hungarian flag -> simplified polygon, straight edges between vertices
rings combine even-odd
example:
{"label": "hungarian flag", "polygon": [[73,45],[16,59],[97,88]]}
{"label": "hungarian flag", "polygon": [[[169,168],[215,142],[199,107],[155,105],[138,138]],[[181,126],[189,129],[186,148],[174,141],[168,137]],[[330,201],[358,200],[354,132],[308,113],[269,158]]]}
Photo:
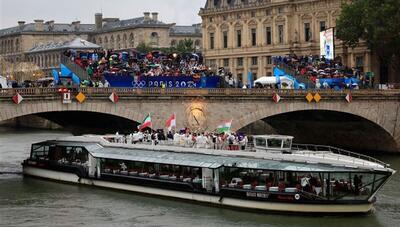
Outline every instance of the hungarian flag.
{"label": "hungarian flag", "polygon": [[171,131],[173,127],[176,127],[176,121],[175,114],[172,114],[166,122],[166,123],[165,127],[168,128],[169,131]]}
{"label": "hungarian flag", "polygon": [[144,119],[142,123],[138,126],[139,131],[141,131],[146,128],[149,127],[153,126],[152,125],[151,117],[149,113]]}
{"label": "hungarian flag", "polygon": [[226,121],[222,123],[219,126],[218,124],[217,131],[217,132],[222,133],[226,132],[230,132],[232,123],[232,120],[228,121]]}

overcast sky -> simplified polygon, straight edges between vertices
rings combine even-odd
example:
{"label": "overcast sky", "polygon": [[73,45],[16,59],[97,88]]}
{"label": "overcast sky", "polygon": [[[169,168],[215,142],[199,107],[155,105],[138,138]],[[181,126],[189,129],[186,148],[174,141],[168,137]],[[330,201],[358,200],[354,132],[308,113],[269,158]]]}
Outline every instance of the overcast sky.
{"label": "overcast sky", "polygon": [[98,12],[102,12],[104,17],[117,17],[121,19],[133,18],[142,16],[144,11],[155,12],[159,12],[159,20],[169,23],[176,23],[179,25],[189,25],[201,22],[201,18],[197,15],[201,7],[204,7],[206,0],[0,0],[0,28],[6,28],[16,26],[18,21],[22,20],[31,23],[34,19],[55,20],[56,23],[71,23],[72,21],[79,20],[83,23],[94,23],[94,14]]}

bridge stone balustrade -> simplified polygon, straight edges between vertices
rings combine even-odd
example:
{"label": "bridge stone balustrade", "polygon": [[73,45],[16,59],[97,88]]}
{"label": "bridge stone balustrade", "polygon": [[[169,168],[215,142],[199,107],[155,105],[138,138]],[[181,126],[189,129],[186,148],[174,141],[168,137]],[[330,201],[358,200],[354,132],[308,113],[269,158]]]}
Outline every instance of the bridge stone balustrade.
{"label": "bridge stone balustrade", "polygon": [[[363,118],[378,125],[393,137],[399,149],[400,145],[400,126],[399,106],[400,90],[355,90],[350,92],[354,100],[350,103],[346,103],[345,96],[351,91],[315,90],[306,91],[298,90],[236,89],[161,89],[157,88],[145,89],[121,88],[70,88],[73,99],[79,92],[85,93],[86,99],[83,103],[79,103],[74,99],[71,104],[63,104],[58,88],[28,88],[24,89],[0,89],[0,122],[6,120],[22,116],[47,112],[70,111],[81,111],[102,113],[121,117],[140,123],[149,112],[152,116],[153,128],[163,128],[166,120],[172,113],[176,113],[178,128],[186,127],[211,131],[223,121],[233,119],[232,130],[238,130],[257,121],[272,116],[290,112],[306,110],[322,110],[335,111],[355,115]],[[323,99],[318,103],[306,101],[305,97],[309,92],[313,94],[319,93]],[[25,99],[18,105],[12,102],[12,98],[17,92]],[[108,98],[113,91],[119,96],[119,103],[112,103]],[[282,99],[278,104],[272,101],[273,94],[279,94]],[[195,115],[197,123],[193,120]]]}

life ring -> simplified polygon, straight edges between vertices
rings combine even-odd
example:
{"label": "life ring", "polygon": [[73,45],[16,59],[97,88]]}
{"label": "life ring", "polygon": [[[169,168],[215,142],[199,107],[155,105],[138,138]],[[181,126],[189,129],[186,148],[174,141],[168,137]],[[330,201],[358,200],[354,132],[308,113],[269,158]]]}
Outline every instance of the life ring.
{"label": "life ring", "polygon": [[299,194],[295,194],[295,196],[294,196],[296,200],[299,200],[300,199],[300,195]]}

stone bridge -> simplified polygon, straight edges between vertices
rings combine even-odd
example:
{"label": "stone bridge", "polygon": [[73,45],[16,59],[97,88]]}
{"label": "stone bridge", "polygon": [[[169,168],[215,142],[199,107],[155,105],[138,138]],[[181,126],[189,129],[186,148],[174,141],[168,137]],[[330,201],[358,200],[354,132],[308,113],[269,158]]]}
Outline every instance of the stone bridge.
{"label": "stone bridge", "polygon": [[[0,90],[0,122],[19,117],[44,113],[53,113],[70,111],[79,112],[89,112],[100,113],[127,119],[134,123],[141,122],[146,115],[150,112],[153,122],[153,128],[164,128],[165,122],[170,115],[175,113],[177,120],[177,128],[187,127],[191,129],[213,131],[223,121],[233,119],[232,130],[239,130],[257,121],[284,114],[306,111],[326,111],[356,116],[375,126],[379,126],[379,131],[371,131],[369,136],[374,137],[378,134],[388,134],[392,141],[381,143],[394,143],[385,147],[385,150],[397,151],[400,146],[399,109],[400,90],[359,90],[351,91],[352,101],[348,103],[345,98],[350,91],[340,91],[324,90],[316,91],[252,89],[248,90],[236,89],[140,89],[118,88],[76,88],[71,91],[72,103],[66,105],[62,101],[62,94],[55,88],[28,88],[26,89],[6,89]],[[318,102],[314,101],[309,102],[305,99],[308,93],[314,95],[318,93],[322,99]],[[24,98],[20,104],[13,103],[12,98],[17,92]],[[78,102],[75,97],[81,91],[86,97],[82,103]],[[110,101],[109,96],[114,92],[119,97],[119,101],[115,103]],[[273,99],[274,94],[278,94],[282,98],[277,104]],[[342,124],[339,118],[335,124]],[[363,138],[364,141],[368,141],[372,138]],[[311,123],[314,119],[308,119]]]}

